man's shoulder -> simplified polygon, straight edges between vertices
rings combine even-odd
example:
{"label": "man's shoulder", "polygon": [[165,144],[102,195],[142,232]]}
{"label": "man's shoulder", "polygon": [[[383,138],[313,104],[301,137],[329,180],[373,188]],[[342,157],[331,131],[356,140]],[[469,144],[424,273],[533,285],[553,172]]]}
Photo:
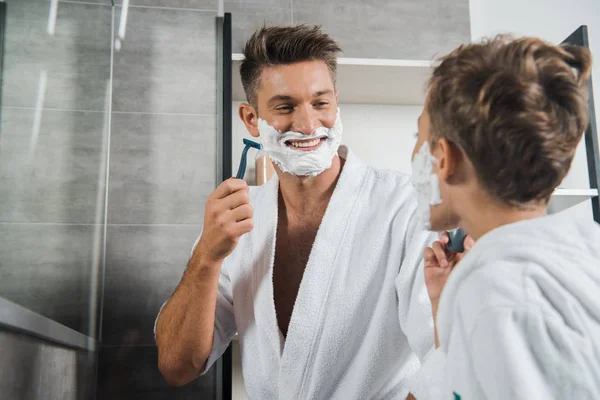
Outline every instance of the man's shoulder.
{"label": "man's shoulder", "polygon": [[412,189],[410,175],[399,171],[386,168],[382,168],[374,166],[363,160],[348,147],[345,147],[341,153],[344,157],[349,165],[355,167],[362,172],[367,171],[364,175],[367,182],[371,184],[373,191],[382,192],[393,192],[401,187],[407,187],[408,189]]}
{"label": "man's shoulder", "polygon": [[371,187],[372,198],[378,202],[385,205],[395,216],[396,221],[399,217],[404,225],[409,215],[413,214],[417,207],[416,194],[409,175],[395,170],[371,167],[372,173],[374,177]]}
{"label": "man's shoulder", "polygon": [[396,182],[399,184],[406,185],[411,183],[410,179],[410,175],[402,172],[390,169],[384,168],[379,168],[371,166],[370,168],[374,173],[378,179],[392,182]]}
{"label": "man's shoulder", "polygon": [[361,188],[361,196],[363,200],[361,203],[365,206],[362,210],[361,215],[372,221],[386,221],[393,226],[401,227],[399,230],[394,229],[393,232],[401,233],[404,236],[407,225],[411,219],[417,207],[416,199],[416,195],[409,176],[401,172],[368,166],[368,173],[366,174],[365,181]]}
{"label": "man's shoulder", "polygon": [[374,167],[372,166],[367,166],[368,169],[372,178],[370,188],[373,193],[381,195],[389,194],[394,196],[398,196],[402,194],[412,194],[413,190],[414,190],[412,186],[410,176],[402,172],[394,170]]}

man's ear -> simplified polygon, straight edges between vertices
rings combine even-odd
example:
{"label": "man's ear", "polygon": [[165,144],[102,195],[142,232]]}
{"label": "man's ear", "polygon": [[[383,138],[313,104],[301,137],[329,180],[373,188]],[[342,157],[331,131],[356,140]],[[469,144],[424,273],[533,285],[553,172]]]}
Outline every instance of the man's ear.
{"label": "man's ear", "polygon": [[242,120],[251,136],[256,137],[260,136],[258,128],[258,118],[257,113],[254,107],[248,103],[244,103],[239,106],[238,112],[241,120]]}

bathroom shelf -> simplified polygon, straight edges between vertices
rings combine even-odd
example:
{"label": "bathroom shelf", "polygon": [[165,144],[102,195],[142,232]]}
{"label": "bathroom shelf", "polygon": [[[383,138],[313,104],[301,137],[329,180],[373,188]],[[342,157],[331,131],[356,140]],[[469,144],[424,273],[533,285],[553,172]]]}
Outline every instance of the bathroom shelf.
{"label": "bathroom shelf", "polygon": [[551,198],[548,208],[553,213],[563,211],[578,204],[598,196],[598,189],[564,189],[560,188],[555,190]]}
{"label": "bathroom shelf", "polygon": [[[432,62],[420,60],[377,59],[363,58],[338,58],[337,81],[337,87],[340,103],[349,104],[410,105],[423,105],[425,98],[425,86],[433,67]],[[232,57],[233,64],[232,69],[232,89],[233,101],[246,101],[240,78],[239,69],[241,62],[244,58],[242,54],[234,53]]]}
{"label": "bathroom shelf", "polygon": [[46,317],[36,313],[20,305],[0,297],[0,328],[22,333],[27,336],[39,338],[47,341],[71,348],[95,351],[99,349],[99,343],[93,338],[83,334]]}

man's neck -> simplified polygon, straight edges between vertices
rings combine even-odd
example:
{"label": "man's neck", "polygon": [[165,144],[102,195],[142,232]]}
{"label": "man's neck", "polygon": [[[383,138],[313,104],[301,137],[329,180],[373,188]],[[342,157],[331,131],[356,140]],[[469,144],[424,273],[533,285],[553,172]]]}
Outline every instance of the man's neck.
{"label": "man's neck", "polygon": [[276,166],[276,171],[278,175],[280,184],[280,192],[287,212],[302,215],[312,213],[319,208],[326,207],[332,195],[342,170],[345,161],[335,154],[331,167],[314,177],[299,177],[286,173],[282,173]]}

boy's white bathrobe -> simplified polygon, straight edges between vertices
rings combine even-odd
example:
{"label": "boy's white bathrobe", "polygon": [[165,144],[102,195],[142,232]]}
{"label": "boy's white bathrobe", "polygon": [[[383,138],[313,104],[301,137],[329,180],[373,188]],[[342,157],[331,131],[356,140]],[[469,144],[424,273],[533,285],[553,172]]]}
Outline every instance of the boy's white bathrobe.
{"label": "boy's white bathrobe", "polygon": [[[346,161],[316,237],[293,310],[286,341],[278,328],[273,296],[273,268],[277,222],[278,180],[276,176],[262,186],[251,189],[250,200],[254,210],[255,229],[242,237],[233,253],[224,261],[220,275],[212,353],[207,362],[206,370],[223,354],[237,330],[239,334],[244,381],[250,398],[258,400],[358,399],[401,400],[408,394],[407,379],[417,373],[421,360],[433,347],[433,323],[423,275],[422,260],[424,247],[436,239],[436,235],[420,230],[415,212],[416,201],[409,177],[396,172],[378,170],[364,164],[344,146],[338,152]],[[427,376],[417,376],[416,381],[427,382]],[[426,389],[419,400],[428,398]],[[422,387],[434,387],[428,383]]]}
{"label": "boy's white bathrobe", "polygon": [[567,214],[562,213],[516,223],[495,229],[482,237],[451,274],[441,296],[437,320],[441,347],[427,359],[424,369],[437,372],[445,382],[439,399],[578,399],[600,399],[600,226],[593,221],[576,220]]}

